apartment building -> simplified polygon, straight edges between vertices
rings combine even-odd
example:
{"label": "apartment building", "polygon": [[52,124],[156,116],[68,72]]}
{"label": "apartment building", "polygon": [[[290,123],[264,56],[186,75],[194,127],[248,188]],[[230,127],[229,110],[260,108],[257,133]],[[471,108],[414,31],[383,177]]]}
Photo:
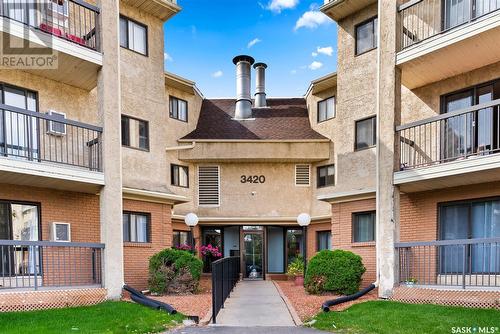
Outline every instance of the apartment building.
{"label": "apartment building", "polygon": [[[324,3],[320,10],[338,23],[338,40],[337,107],[339,119],[342,107],[360,119],[365,118],[365,110],[371,110],[376,117],[371,125],[378,135],[373,138],[373,157],[364,157],[376,165],[364,190],[375,189],[376,199],[371,200],[371,209],[376,219],[372,237],[374,247],[367,254],[356,250],[368,263],[375,262],[376,266],[368,266],[367,276],[378,280],[380,297],[415,302],[436,301],[450,305],[493,306],[499,297],[500,239],[498,147],[498,79],[500,75],[499,50],[493,40],[498,39],[499,5],[495,2],[478,0],[464,1],[369,1],[331,0]],[[357,217],[357,206],[365,202],[348,193],[342,197],[336,192],[320,198],[332,203],[332,219],[333,247],[345,248],[344,239],[355,244],[356,237],[349,228],[361,223]],[[353,206],[352,215],[344,213]],[[341,169],[339,156],[337,156],[339,174]],[[360,95],[349,97],[350,91]],[[363,170],[366,162],[357,167]]]}

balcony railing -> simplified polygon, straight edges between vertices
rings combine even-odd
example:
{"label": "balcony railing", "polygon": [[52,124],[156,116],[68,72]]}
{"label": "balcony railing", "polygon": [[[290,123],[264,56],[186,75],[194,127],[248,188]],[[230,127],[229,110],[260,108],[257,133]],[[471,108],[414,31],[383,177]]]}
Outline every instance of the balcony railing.
{"label": "balcony railing", "polygon": [[465,289],[469,287],[479,287],[500,288],[500,238],[493,238],[433,241],[425,242],[413,242],[397,243],[396,247],[399,257],[399,280],[401,284],[424,286],[442,286],[457,287]]}
{"label": "balcony railing", "polygon": [[436,164],[459,160],[475,156],[484,156],[500,152],[500,99],[440,115],[419,121],[396,127],[396,131],[401,140],[400,159],[400,170],[429,166]]}
{"label": "balcony railing", "polygon": [[54,114],[45,114],[0,104],[0,156],[11,157],[15,159],[61,164],[88,169],[94,171],[102,171],[102,128],[59,117]]}
{"label": "balcony railing", "polygon": [[0,290],[15,289],[37,289],[64,287],[93,286],[102,286],[102,269],[104,244],[96,243],[80,243],[36,241],[0,240]]}
{"label": "balcony railing", "polygon": [[52,35],[89,48],[94,50],[99,51],[99,39],[97,25],[99,13],[99,8],[80,0],[0,0],[0,16],[6,17]]}
{"label": "balcony railing", "polygon": [[482,0],[465,0],[461,1],[439,0],[408,0],[399,6],[398,10],[400,17],[400,45],[399,50],[403,50],[418,43],[462,25],[473,21],[488,14],[500,9],[500,4],[498,1]]}

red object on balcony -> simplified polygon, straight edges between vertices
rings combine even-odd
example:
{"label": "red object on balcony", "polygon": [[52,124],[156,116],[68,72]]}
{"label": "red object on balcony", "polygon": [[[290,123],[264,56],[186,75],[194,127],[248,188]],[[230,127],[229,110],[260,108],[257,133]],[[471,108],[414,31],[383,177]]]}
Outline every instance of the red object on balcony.
{"label": "red object on balcony", "polygon": [[62,32],[59,28],[55,28],[44,23],[41,23],[39,29],[40,27],[40,30],[44,31],[50,34],[60,37],[62,37]]}
{"label": "red object on balcony", "polygon": [[86,44],[85,40],[84,39],[74,35],[70,34],[66,34],[66,38],[78,44],[85,46]]}

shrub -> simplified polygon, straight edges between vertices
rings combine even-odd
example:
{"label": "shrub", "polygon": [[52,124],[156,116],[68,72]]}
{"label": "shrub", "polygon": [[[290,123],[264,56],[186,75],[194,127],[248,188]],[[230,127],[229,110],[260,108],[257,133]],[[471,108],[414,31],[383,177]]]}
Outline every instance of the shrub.
{"label": "shrub", "polygon": [[361,282],[361,277],[366,270],[362,262],[361,257],[351,252],[342,250],[324,250],[316,254],[309,262],[305,279],[305,284],[306,290],[310,293],[319,293],[327,291],[345,295],[356,293],[359,289]]}
{"label": "shrub", "polygon": [[154,293],[166,293],[175,291],[175,293],[192,293],[196,292],[201,275],[202,267],[202,261],[188,251],[175,249],[165,249],[152,256],[149,261],[149,281],[148,279],[149,290]]}

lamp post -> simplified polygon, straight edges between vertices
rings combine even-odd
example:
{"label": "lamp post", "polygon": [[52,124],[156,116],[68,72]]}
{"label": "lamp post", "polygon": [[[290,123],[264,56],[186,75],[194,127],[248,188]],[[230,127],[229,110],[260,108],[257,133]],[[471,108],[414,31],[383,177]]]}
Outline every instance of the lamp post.
{"label": "lamp post", "polygon": [[302,213],[298,215],[297,219],[297,223],[302,227],[303,231],[303,247],[304,267],[304,277],[305,277],[307,261],[307,237],[306,232],[307,234],[307,226],[310,224],[311,220],[311,216],[306,213]]}
{"label": "lamp post", "polygon": [[198,223],[199,219],[197,215],[194,213],[188,213],[185,217],[184,222],[185,220],[186,225],[190,227],[191,237],[191,241],[190,239],[192,250],[193,248],[193,253],[195,250],[195,245],[194,232],[194,228]]}

